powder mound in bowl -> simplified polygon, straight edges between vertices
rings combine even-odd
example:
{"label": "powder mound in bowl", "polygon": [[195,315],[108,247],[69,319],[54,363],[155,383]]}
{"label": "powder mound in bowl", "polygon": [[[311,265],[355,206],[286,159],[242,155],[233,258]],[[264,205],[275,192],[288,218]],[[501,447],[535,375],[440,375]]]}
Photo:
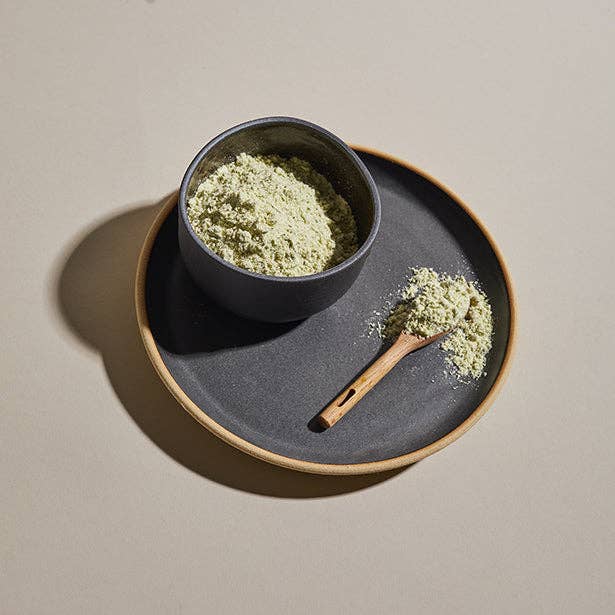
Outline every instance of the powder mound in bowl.
{"label": "powder mound in bowl", "polygon": [[242,152],[235,160],[220,167],[199,184],[194,195],[188,201],[188,218],[198,237],[214,252],[224,259],[246,270],[268,275],[292,277],[312,274],[323,271],[343,262],[358,250],[356,223],[351,210],[345,199],[336,193],[332,185],[307,162],[294,157],[287,159],[277,156],[253,156]]}
{"label": "powder mound in bowl", "polygon": [[406,287],[402,293],[402,299],[391,311],[384,325],[383,332],[384,337],[396,337],[404,330],[421,337],[427,337],[449,329],[454,326],[452,332],[445,337],[440,347],[446,354],[446,361],[456,372],[459,376],[469,376],[477,380],[484,372],[487,355],[492,345],[493,321],[491,307],[485,294],[480,290],[475,282],[469,282],[462,276],[451,277],[445,274],[440,274],[429,268],[414,269]]}

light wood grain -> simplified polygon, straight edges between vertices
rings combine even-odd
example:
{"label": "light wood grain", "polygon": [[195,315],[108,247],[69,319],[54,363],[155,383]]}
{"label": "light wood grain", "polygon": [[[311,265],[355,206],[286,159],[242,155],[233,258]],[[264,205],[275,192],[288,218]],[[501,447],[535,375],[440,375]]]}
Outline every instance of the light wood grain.
{"label": "light wood grain", "polygon": [[348,412],[387,374],[397,365],[399,361],[410,353],[431,343],[442,337],[446,331],[427,338],[418,337],[406,332],[402,332],[392,346],[375,361],[351,384],[338,395],[333,402],[322,411],[318,417],[319,423],[325,428],[330,428],[336,423]]}

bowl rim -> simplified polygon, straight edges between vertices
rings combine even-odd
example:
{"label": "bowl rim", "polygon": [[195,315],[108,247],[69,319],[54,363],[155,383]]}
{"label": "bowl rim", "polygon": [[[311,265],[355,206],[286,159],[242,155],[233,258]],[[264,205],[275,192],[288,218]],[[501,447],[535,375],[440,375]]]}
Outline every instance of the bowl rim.
{"label": "bowl rim", "polygon": [[[352,265],[366,256],[369,252],[379,230],[381,219],[381,205],[380,196],[374,180],[369,171],[359,157],[344,141],[328,130],[318,125],[303,119],[287,116],[270,116],[250,120],[236,125],[224,131],[209,141],[196,155],[185,172],[181,182],[178,197],[178,208],[181,219],[189,234],[205,254],[222,265],[240,274],[259,280],[281,282],[290,284],[321,279],[330,277]],[[275,276],[251,271],[240,267],[222,258],[207,246],[205,242],[197,235],[188,218],[186,197],[189,183],[200,163],[213,147],[231,135],[251,127],[263,125],[286,125],[284,124],[297,125],[309,128],[326,137],[329,141],[346,155],[359,171],[366,181],[373,202],[374,216],[369,234],[355,253],[337,265],[324,271],[302,276]]]}

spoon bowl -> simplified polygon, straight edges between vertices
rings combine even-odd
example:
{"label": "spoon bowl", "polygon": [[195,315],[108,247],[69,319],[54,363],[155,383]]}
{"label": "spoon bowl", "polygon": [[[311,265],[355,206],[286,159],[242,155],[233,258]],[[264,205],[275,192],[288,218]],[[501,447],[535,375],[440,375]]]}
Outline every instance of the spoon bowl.
{"label": "spoon bowl", "polygon": [[438,340],[452,331],[465,316],[469,308],[469,302],[467,308],[449,329],[427,337],[422,337],[415,335],[404,329],[390,348],[377,359],[351,384],[340,393],[317,417],[318,422],[324,429],[328,429],[336,423],[360,401],[373,387],[407,355]]}

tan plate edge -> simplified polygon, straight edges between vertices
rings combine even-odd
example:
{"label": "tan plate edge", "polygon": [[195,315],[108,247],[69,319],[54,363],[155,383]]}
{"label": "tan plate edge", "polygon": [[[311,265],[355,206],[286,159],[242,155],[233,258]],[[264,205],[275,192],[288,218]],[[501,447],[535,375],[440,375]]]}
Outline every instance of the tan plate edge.
{"label": "tan plate edge", "polygon": [[135,288],[135,301],[138,327],[149,358],[162,381],[182,407],[202,425],[225,442],[254,457],[276,465],[304,472],[329,475],[352,475],[382,472],[406,466],[422,459],[444,448],[460,437],[482,417],[493,402],[509,371],[516,340],[517,306],[510,274],[500,249],[483,223],[461,198],[441,182],[424,171],[400,159],[371,148],[351,145],[353,149],[382,158],[406,168],[430,181],[450,196],[470,217],[488,240],[502,270],[509,298],[510,316],[510,329],[508,342],[502,365],[494,383],[485,398],[465,421],[452,431],[430,445],[403,455],[379,461],[354,464],[325,464],[301,460],[277,454],[257,446],[227,430],[209,416],[189,398],[174,379],[164,363],[157,347],[150,328],[146,309],[145,288],[148,262],[154,242],[163,223],[175,206],[178,195],[177,191],[166,200],[148,232],[138,260]]}

